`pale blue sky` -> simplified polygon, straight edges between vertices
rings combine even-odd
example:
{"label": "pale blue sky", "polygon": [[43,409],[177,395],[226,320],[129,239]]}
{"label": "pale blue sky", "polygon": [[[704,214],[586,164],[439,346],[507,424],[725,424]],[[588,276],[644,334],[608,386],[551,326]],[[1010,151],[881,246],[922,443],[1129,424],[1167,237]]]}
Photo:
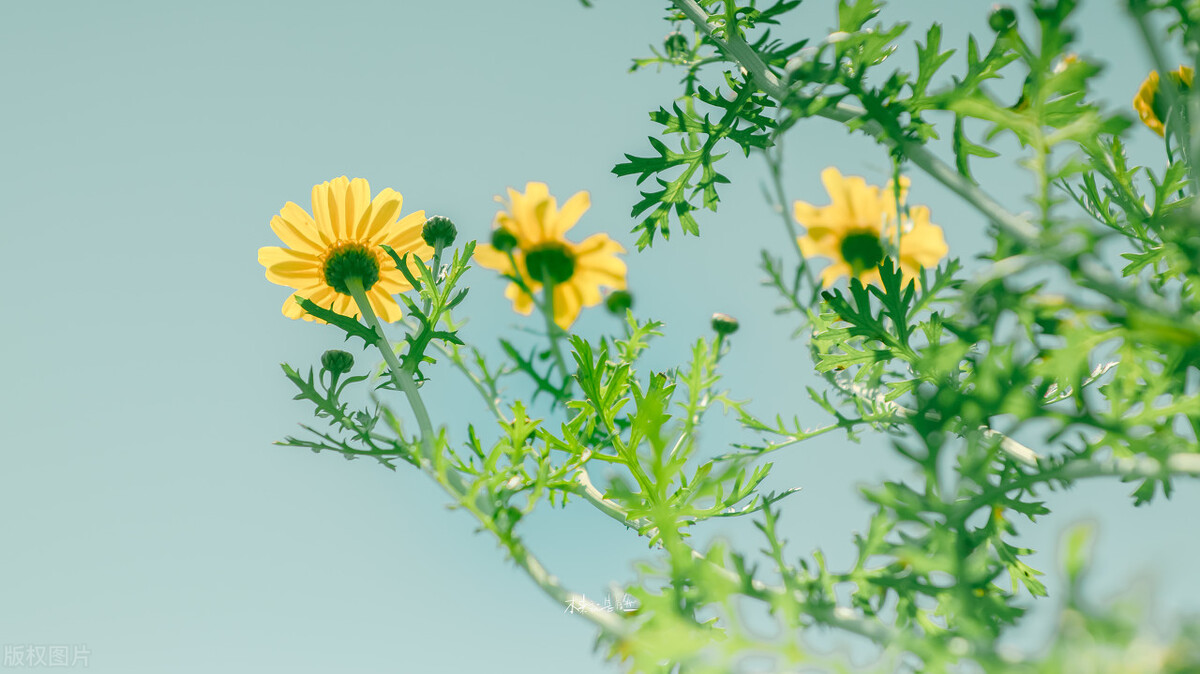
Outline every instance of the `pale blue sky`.
{"label": "pale blue sky", "polygon": [[[346,173],[401,192],[409,209],[448,215],[468,237],[485,235],[503,189],[542,179],[561,200],[584,188],[593,196],[579,233],[608,232],[634,250],[629,209],[637,197],[633,181],[609,173],[623,152],[644,152],[655,129],[645,114],[676,96],[678,72],[626,74],[630,61],[669,32],[656,1],[601,0],[589,11],[571,1],[358,2],[0,3],[0,193],[6,208],[0,235],[5,383],[0,399],[1,493],[0,644],[86,644],[94,672],[612,672],[591,653],[592,628],[546,598],[421,475],[271,445],[309,418],[277,366],[282,361],[305,367],[341,342],[332,329],[285,319],[278,310],[289,291],[264,280],[256,248],[277,243],[267,222],[288,199],[307,206],[311,185]],[[823,417],[805,399],[804,386],[816,381],[791,319],[771,315],[777,299],[759,284],[758,250],[788,245],[780,224],[762,202],[762,158],[731,155],[721,165],[729,178],[719,215],[702,215],[703,238],[676,238],[628,259],[639,315],[666,321],[668,334],[647,357],[658,370],[678,364],[715,311],[734,313],[743,323],[726,364],[726,385],[765,415],[799,412],[817,424]],[[1021,530],[1054,591],[1057,535],[1083,516],[1101,521],[1094,592],[1105,597],[1142,571],[1156,574],[1164,609],[1197,609],[1200,586],[1193,569],[1200,545],[1185,523],[1200,507],[1200,488],[1184,481],[1173,501],[1135,510],[1124,498],[1129,486],[1100,482],[1048,497],[1055,514]],[[834,435],[776,456],[771,488],[801,486],[781,524],[796,556],[823,546],[835,563],[849,560],[851,532],[864,527],[869,511],[855,491],[901,470],[881,439],[854,446]],[[626,580],[645,547],[604,516],[578,505],[532,516],[526,535],[547,566],[571,586],[598,595],[610,580]],[[787,180],[792,197],[825,204],[817,174],[828,164],[882,183],[888,159],[875,145],[818,119],[789,136]],[[1121,17],[1099,3],[1084,19],[1084,54],[1114,63],[1103,79],[1123,107],[1148,68]],[[530,323],[512,313],[493,274],[473,269],[464,338],[485,344]],[[931,181],[915,176],[911,199],[929,204],[953,251],[967,259],[983,249],[981,220]],[[453,371],[435,367],[427,392],[431,413],[455,432],[486,418]],[[962,46],[966,30],[986,32],[987,1],[902,3],[915,23],[946,22],[946,44]],[[1001,199],[1014,200],[1026,180],[1008,161],[978,164],[979,175]],[[815,35],[832,25],[832,2],[811,2],[790,30]],[[576,326],[589,337],[617,328],[612,317],[592,310]],[[1137,129],[1134,158],[1159,162],[1157,137]],[[732,418],[710,429],[713,445],[738,436]],[[744,526],[709,531],[758,548]],[[1020,643],[1036,645],[1042,610]]]}

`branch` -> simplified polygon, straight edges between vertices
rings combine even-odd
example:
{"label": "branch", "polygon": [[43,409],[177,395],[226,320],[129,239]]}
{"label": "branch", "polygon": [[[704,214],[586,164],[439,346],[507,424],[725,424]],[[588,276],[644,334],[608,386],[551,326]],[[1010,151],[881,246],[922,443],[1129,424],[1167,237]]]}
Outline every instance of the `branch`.
{"label": "branch", "polygon": [[[886,136],[882,127],[874,121],[867,121],[861,128],[865,133],[889,143],[901,150],[915,164],[991,219],[1002,229],[1026,245],[1034,244],[1039,232],[1032,224],[1007,211],[979,187],[959,174],[955,169],[940,160],[921,144]],[[784,85],[770,70],[754,50],[732,30],[727,31],[727,39],[723,40],[715,36],[708,22],[708,14],[693,0],[672,0],[673,4],[683,12],[696,26],[732,60],[745,69],[764,92],[783,105],[790,96],[790,88]],[[866,111],[840,102],[836,107],[821,110],[817,114],[835,121],[845,122],[862,117]]]}

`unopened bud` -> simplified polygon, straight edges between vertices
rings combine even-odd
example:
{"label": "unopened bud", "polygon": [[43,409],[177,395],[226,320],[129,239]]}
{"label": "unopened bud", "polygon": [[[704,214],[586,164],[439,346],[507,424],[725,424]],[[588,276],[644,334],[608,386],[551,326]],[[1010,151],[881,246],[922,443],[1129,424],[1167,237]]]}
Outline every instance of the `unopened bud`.
{"label": "unopened bud", "polygon": [[738,321],[733,317],[723,313],[714,313],[711,320],[711,325],[713,330],[722,336],[730,335],[736,332],[739,327]]}
{"label": "unopened bud", "polygon": [[1012,7],[1005,5],[994,5],[988,18],[988,23],[990,28],[997,33],[1004,33],[1016,27],[1017,21],[1016,14]]}
{"label": "unopened bud", "polygon": [[616,315],[623,315],[633,306],[633,297],[627,290],[616,290],[608,295],[605,301],[606,307],[608,311]]}
{"label": "unopened bud", "polygon": [[502,253],[508,253],[517,245],[517,239],[513,234],[504,228],[498,228],[492,231],[491,245]]}
{"label": "unopened bud", "polygon": [[682,33],[676,31],[667,35],[664,41],[664,49],[668,57],[674,59],[678,59],[683,57],[688,54],[689,46],[687,39]]}
{"label": "unopened bud", "polygon": [[457,235],[457,229],[451,220],[443,216],[435,216],[428,219],[424,224],[422,231],[422,237],[427,244],[436,248],[439,246],[444,249],[452,245]]}
{"label": "unopened bud", "polygon": [[335,375],[338,375],[349,371],[353,367],[354,361],[353,355],[345,351],[333,349],[325,351],[321,357],[321,364],[324,369],[329,371]]}

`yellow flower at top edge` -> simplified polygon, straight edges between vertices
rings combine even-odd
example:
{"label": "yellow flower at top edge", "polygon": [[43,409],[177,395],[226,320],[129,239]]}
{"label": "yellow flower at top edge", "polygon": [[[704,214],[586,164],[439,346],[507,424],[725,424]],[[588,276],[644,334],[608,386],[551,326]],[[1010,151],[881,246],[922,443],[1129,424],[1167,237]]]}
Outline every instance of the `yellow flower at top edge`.
{"label": "yellow flower at top edge", "polygon": [[[1164,136],[1165,131],[1164,122],[1168,112],[1165,107],[1165,101],[1158,96],[1160,85],[1160,77],[1158,71],[1152,71],[1139,88],[1133,100],[1133,106],[1144,124],[1160,136]],[[1183,93],[1191,89],[1194,78],[1194,69],[1187,66],[1181,66],[1175,71],[1171,71],[1169,75]]]}
{"label": "yellow flower at top edge", "polygon": [[[806,229],[806,233],[797,239],[804,258],[820,256],[833,260],[821,273],[822,286],[830,287],[842,276],[856,277],[864,284],[881,281],[878,267],[886,253],[881,239],[894,240],[896,233],[896,202],[891,181],[883,190],[867,184],[863,178],[855,176],[842,176],[836,168],[830,167],[823,171],[821,177],[832,202],[828,206],[817,207],[802,201],[794,202],[794,218]],[[920,269],[935,267],[948,253],[942,229],[930,222],[930,210],[924,206],[911,206],[902,222],[898,265],[905,283],[918,278]],[[902,178],[900,200],[903,204],[909,180]]]}
{"label": "yellow flower at top edge", "polygon": [[[372,199],[367,179],[341,177],[312,187],[312,215],[293,202],[288,202],[271,221],[271,228],[287,247],[264,247],[259,249],[258,260],[266,268],[266,278],[274,283],[294,288],[300,296],[343,315],[355,316],[360,313],[343,280],[354,275],[361,279],[371,306],[380,319],[391,323],[402,318],[402,312],[393,295],[413,289],[381,246],[389,245],[400,255],[409,252],[425,261],[431,259],[434,251],[422,238],[422,228],[426,220],[423,210],[401,217],[402,195],[387,187]],[[283,305],[283,314],[289,318],[321,321],[308,314],[290,297]]]}
{"label": "yellow flower at top edge", "polygon": [[[622,246],[605,234],[595,234],[576,244],[566,239],[565,234],[590,206],[590,197],[587,191],[576,192],[560,208],[545,183],[529,182],[523,194],[509,187],[507,201],[500,197],[495,198],[506,207],[497,213],[493,228],[510,237],[512,259],[494,245],[482,244],[477,247],[474,257],[481,266],[521,279],[531,292],[538,292],[546,282],[552,283],[554,322],[565,331],[574,323],[583,307],[595,306],[602,301],[601,287],[626,289],[626,264],[616,255],[625,252]],[[531,314],[534,306],[534,298],[514,281],[506,288],[505,296],[513,302],[514,310],[525,315]]]}

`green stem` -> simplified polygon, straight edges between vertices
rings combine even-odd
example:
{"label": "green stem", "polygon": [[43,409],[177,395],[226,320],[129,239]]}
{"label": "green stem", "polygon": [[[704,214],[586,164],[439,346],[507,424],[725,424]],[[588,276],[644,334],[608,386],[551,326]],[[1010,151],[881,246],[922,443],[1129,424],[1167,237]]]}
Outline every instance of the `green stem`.
{"label": "green stem", "polygon": [[368,326],[372,328],[378,338],[376,345],[388,366],[394,383],[405,395],[416,417],[419,428],[423,458],[432,464],[434,458],[433,443],[434,432],[427,410],[412,377],[412,373],[405,370],[400,363],[367,297],[361,279],[354,277],[346,279],[346,284]]}
{"label": "green stem", "polygon": [[536,308],[544,316],[552,353],[556,364],[563,377],[563,385],[562,390],[564,394],[569,390],[570,384],[569,372],[566,367],[566,362],[560,350],[558,339],[563,333],[554,321],[553,282],[549,277],[543,279],[543,290],[545,301],[539,302],[532,289],[521,276],[515,257],[511,251],[505,251],[513,272],[509,277],[524,292],[529,295]]}
{"label": "green stem", "polygon": [[466,376],[483,400],[495,418],[502,423],[511,423],[501,411],[499,406],[500,398],[494,391],[485,386],[484,381],[469,368],[459,351],[460,347],[456,345],[446,346],[441,344],[434,345],[445,355],[456,368]]}
{"label": "green stem", "polygon": [[[431,270],[436,283],[438,279],[441,266],[441,259],[444,249],[444,247],[440,240],[435,247]],[[432,304],[432,298],[427,298],[423,306],[423,313],[428,317]],[[437,289],[431,289],[431,292],[435,292]]]}
{"label": "green stem", "polygon": [[563,332],[554,319],[554,284],[548,275],[543,281],[544,306],[540,308],[543,314],[553,357],[563,379],[562,389],[564,394],[569,390],[571,382],[570,373],[566,366],[566,362],[561,351],[559,341]]}
{"label": "green stem", "polygon": [[787,212],[787,200],[782,181],[782,162],[783,154],[782,137],[777,136],[774,140],[776,147],[776,157],[768,150],[764,151],[774,189],[777,208],[786,228],[791,244],[797,255],[802,269],[811,287],[818,288],[818,283],[799,245],[799,236],[794,219]]}

